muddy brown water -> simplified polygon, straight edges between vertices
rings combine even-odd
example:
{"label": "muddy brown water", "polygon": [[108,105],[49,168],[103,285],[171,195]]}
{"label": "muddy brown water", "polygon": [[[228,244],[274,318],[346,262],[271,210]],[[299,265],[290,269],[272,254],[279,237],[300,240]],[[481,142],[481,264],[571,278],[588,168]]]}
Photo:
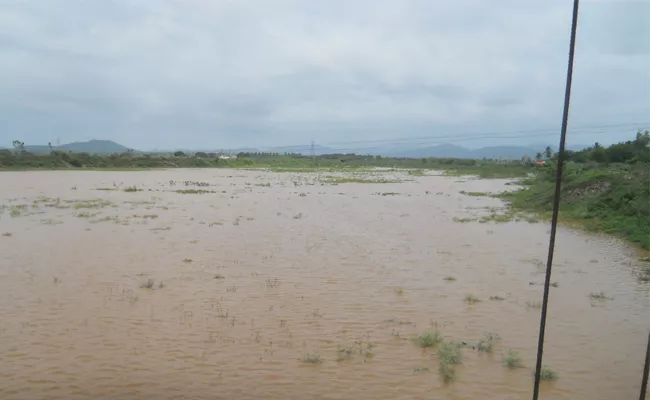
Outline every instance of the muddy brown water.
{"label": "muddy brown water", "polygon": [[[471,180],[438,176],[413,177],[397,172],[386,172],[386,177],[403,179],[401,183],[323,183],[325,175],[206,169],[134,172],[0,172],[0,234],[0,399],[260,399],[527,399],[531,397],[540,310],[534,306],[541,298],[549,227],[547,223],[458,221],[492,213],[488,209],[503,207],[498,199],[463,195],[460,191],[499,191],[509,187],[504,180]],[[560,228],[551,290],[544,361],[560,378],[541,385],[543,399],[637,399],[647,334],[650,325],[649,285],[637,281],[638,252],[615,239]],[[439,330],[446,339],[476,344],[487,332],[499,335],[491,354],[466,347],[453,384],[442,383],[435,350],[418,348],[410,339],[422,332]],[[509,370],[501,363],[509,348],[520,353],[524,368]],[[301,361],[308,353],[319,355],[323,363],[311,364]],[[591,300],[593,292],[604,292],[610,300]],[[210,190],[203,194],[179,194],[184,189]],[[482,301],[472,305],[463,300],[470,293]],[[152,289],[140,288],[149,278],[155,281]],[[131,184],[143,191],[123,192]],[[350,356],[338,349],[351,348]]]}

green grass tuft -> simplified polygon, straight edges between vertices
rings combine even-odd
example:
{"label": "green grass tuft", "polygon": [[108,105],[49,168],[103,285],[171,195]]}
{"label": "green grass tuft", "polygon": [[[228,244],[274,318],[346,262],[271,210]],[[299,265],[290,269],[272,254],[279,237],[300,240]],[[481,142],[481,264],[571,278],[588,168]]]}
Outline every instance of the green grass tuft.
{"label": "green grass tuft", "polygon": [[490,196],[490,194],[486,192],[472,192],[460,191],[460,195],[461,194],[469,196],[477,197]]}
{"label": "green grass tuft", "polygon": [[435,346],[443,340],[442,335],[437,331],[433,332],[426,332],[421,334],[413,339],[414,343],[420,347],[425,348],[429,348]]}
{"label": "green grass tuft", "polygon": [[603,301],[608,300],[612,300],[614,299],[608,296],[603,292],[594,292],[590,294],[590,298],[593,300]]}
{"label": "green grass tuft", "polygon": [[557,373],[547,366],[543,366],[540,372],[540,379],[543,381],[553,381],[558,379],[558,377]]}
{"label": "green grass tuft", "polygon": [[354,177],[338,177],[332,176],[323,181],[326,183],[334,184],[355,183],[362,183],[366,184],[381,183],[397,183],[401,182],[396,180],[380,179],[373,179]]}
{"label": "green grass tuft", "polygon": [[521,368],[523,367],[523,363],[521,358],[517,352],[513,350],[508,350],[507,354],[503,362],[506,367],[510,369]]}
{"label": "green grass tuft", "polygon": [[467,294],[469,295],[466,295],[464,300],[469,304],[475,304],[481,301],[481,300],[476,297],[472,294]]}
{"label": "green grass tuft", "polygon": [[311,353],[311,352],[307,354],[300,360],[304,363],[311,364],[319,364],[323,363],[323,359],[321,357],[318,353]]}
{"label": "green grass tuft", "polygon": [[184,189],[180,190],[176,190],[175,192],[181,194],[199,194],[216,193],[215,191],[198,189]]}
{"label": "green grass tuft", "polygon": [[461,353],[459,344],[451,342],[441,344],[438,350],[439,364],[439,372],[444,383],[450,383],[456,379],[456,375],[455,366],[461,363]]}

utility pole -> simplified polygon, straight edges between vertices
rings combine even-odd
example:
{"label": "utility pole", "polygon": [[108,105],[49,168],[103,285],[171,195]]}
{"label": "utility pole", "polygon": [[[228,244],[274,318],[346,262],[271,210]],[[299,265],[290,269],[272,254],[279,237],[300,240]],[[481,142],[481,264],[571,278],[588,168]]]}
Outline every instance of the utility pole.
{"label": "utility pole", "polygon": [[310,156],[312,160],[312,162],[315,166],[315,143],[313,139],[312,139],[310,147]]}
{"label": "utility pole", "polygon": [[563,167],[569,110],[576,37],[578,21],[579,0],[574,0],[573,4],[573,8],[569,49],[569,57],[566,78],[565,94],[558,157],[553,205],[553,211],[549,244],[548,256],[546,266],[545,280],[541,313],[537,355],[532,400],[539,400],[539,389],[541,377],[542,362],[544,345],[546,320],[547,316],[548,304],[549,290],[555,245],[555,240],[559,213]]}

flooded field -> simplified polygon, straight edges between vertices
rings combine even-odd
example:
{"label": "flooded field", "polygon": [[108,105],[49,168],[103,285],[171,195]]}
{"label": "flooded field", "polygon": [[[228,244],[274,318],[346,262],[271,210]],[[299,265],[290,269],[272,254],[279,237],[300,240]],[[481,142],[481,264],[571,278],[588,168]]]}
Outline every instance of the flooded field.
{"label": "flooded field", "polygon": [[[0,398],[5,399],[426,399],[527,399],[531,397],[549,225],[532,219],[506,222],[496,219],[504,204],[480,193],[505,191],[507,181],[428,176],[389,171],[350,176],[333,173],[309,174],[207,169],[131,172],[0,172],[0,318]],[[563,228],[558,233],[544,362],[558,377],[541,385],[543,399],[637,399],[650,316],[650,285],[637,281],[638,253],[615,240]],[[447,384],[441,375],[438,350],[436,333],[460,346],[460,363],[447,372]]]}

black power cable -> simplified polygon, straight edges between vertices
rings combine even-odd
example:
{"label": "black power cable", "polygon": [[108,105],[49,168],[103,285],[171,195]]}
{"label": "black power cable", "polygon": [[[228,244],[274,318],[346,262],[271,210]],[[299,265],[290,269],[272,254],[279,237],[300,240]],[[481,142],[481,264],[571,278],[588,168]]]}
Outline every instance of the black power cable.
{"label": "black power cable", "polygon": [[646,353],[644,369],[640,394],[640,400],[645,400],[648,381],[650,369],[650,332],[648,338],[648,343]]}
{"label": "black power cable", "polygon": [[533,400],[538,400],[539,394],[539,388],[541,372],[545,330],[551,274],[557,227],[560,202],[560,195],[564,161],[565,145],[570,102],[570,98],[576,35],[578,18],[579,0],[574,0],[568,66],[567,72],[565,94],[559,150],[558,155],[556,180],[549,246],[541,314],[536,367],[534,385]]}

